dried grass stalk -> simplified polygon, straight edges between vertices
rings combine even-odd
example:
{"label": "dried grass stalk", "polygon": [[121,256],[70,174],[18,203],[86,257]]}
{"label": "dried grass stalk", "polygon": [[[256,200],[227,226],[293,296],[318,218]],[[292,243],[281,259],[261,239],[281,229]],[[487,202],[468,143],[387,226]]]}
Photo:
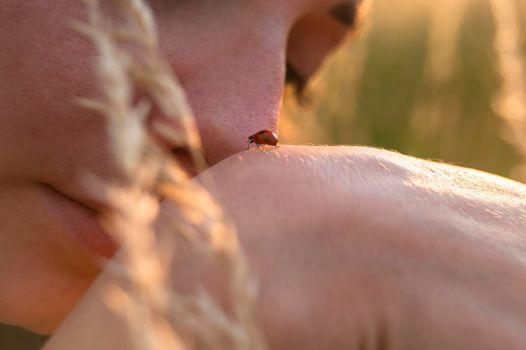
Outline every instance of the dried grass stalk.
{"label": "dried grass stalk", "polygon": [[505,122],[506,126],[504,132],[504,136],[517,150],[523,158],[523,163],[519,168],[523,170],[517,176],[526,181],[526,69],[520,51],[520,38],[519,13],[517,6],[513,0],[491,0],[490,3],[495,18],[496,28],[496,34],[494,45],[500,67],[500,71],[502,78],[502,83],[500,91],[495,101],[494,106],[497,113]]}
{"label": "dried grass stalk", "polygon": [[446,0],[436,3],[430,3],[427,7],[430,14],[430,19],[426,55],[423,66],[422,87],[417,93],[418,97],[414,104],[411,119],[411,127],[416,137],[423,141],[428,140],[432,137],[436,137],[445,124],[454,125],[461,116],[458,107],[458,96],[448,89],[459,57],[458,51],[459,37],[465,11],[470,4],[470,0]]}
{"label": "dried grass stalk", "polygon": [[[123,265],[108,265],[120,281],[108,297],[111,306],[125,317],[138,349],[164,349],[168,343],[174,348],[181,348],[182,344],[177,332],[190,332],[212,349],[265,349],[266,345],[254,314],[256,298],[256,286],[232,226],[225,218],[221,208],[205,190],[196,183],[187,181],[188,177],[172,158],[152,141],[145,122],[152,105],[156,106],[178,126],[153,125],[161,135],[190,149],[198,166],[204,166],[197,129],[183,90],[159,50],[154,15],[142,0],[114,0],[126,19],[124,26],[116,26],[101,14],[99,0],[83,0],[87,6],[89,15],[87,24],[75,22],[73,27],[95,45],[98,55],[96,70],[103,96],[100,100],[80,99],[80,104],[106,116],[115,158],[126,178],[125,184],[118,185],[92,179],[91,183],[93,192],[103,193],[113,210],[107,214],[106,227],[122,245]],[[229,316],[204,292],[194,295],[182,295],[169,288],[169,263],[161,260],[152,224],[158,218],[160,197],[172,202],[182,215],[182,221],[168,220],[168,229],[193,243],[217,261],[223,263],[229,271],[233,315]],[[147,96],[134,105],[133,94],[135,86],[147,92]],[[121,47],[124,42],[137,48],[140,56],[132,56]]]}
{"label": "dried grass stalk", "polygon": [[431,13],[427,55],[424,67],[424,72],[430,84],[435,84],[442,85],[448,82],[453,72],[456,63],[459,32],[462,21],[466,8],[469,4],[469,0],[445,0],[429,6]]}

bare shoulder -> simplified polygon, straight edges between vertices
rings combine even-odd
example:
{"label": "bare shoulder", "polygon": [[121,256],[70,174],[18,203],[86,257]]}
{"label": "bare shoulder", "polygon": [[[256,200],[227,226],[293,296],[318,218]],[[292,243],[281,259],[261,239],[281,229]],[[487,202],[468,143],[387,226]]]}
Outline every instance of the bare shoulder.
{"label": "bare shoulder", "polygon": [[[464,336],[457,326],[478,318],[468,310],[457,311],[456,300],[444,298],[439,302],[435,291],[466,290],[466,305],[476,299],[477,305],[494,305],[510,300],[511,312],[520,304],[526,285],[516,282],[524,280],[523,258],[526,254],[524,235],[526,231],[526,187],[522,184],[480,171],[410,157],[369,147],[337,147],[281,147],[275,150],[247,152],[231,157],[209,170],[215,181],[216,193],[236,223],[240,238],[262,285],[262,314],[276,338],[285,345],[281,348],[299,348],[300,340],[326,348],[313,330],[312,334],[299,333],[296,338],[274,326],[280,322],[264,312],[276,306],[291,317],[281,329],[290,329],[289,324],[298,325],[296,329],[305,329],[302,320],[311,320],[313,314],[322,324],[345,328],[346,337],[329,339],[331,344],[352,339],[346,332],[359,330],[364,319],[350,317],[343,311],[365,308],[367,316],[378,312],[396,328],[390,331],[408,336],[400,348],[422,348],[427,346],[409,346],[415,326],[432,339],[440,329],[448,331],[442,337],[463,339],[472,343],[473,339]],[[487,296],[484,292],[506,284],[507,295]],[[318,297],[322,295],[345,295],[337,302]],[[451,319],[444,310],[454,310],[455,318]],[[290,310],[291,299],[301,307]],[[488,320],[494,320],[496,316],[488,312]],[[484,329],[485,321],[481,321],[477,329]],[[443,319],[444,325],[431,323]]]}
{"label": "bare shoulder", "polygon": [[242,239],[247,245],[260,244],[260,236],[273,237],[282,244],[296,234],[311,234],[317,245],[332,240],[337,247],[347,240],[354,245],[357,238],[366,235],[377,242],[390,242],[388,252],[398,245],[405,255],[408,240],[414,245],[430,243],[430,237],[447,237],[448,244],[454,242],[464,246],[473,246],[472,238],[477,237],[482,245],[526,251],[526,244],[522,238],[526,229],[526,186],[514,181],[480,171],[411,157],[388,151],[365,147],[323,147],[283,146],[276,150],[247,152],[236,155],[210,169],[215,185],[213,190],[238,227]]}
{"label": "bare shoulder", "polygon": [[394,152],[368,147],[340,146],[282,146],[274,149],[259,151],[248,151],[233,156],[211,168],[205,176],[212,175],[217,192],[227,203],[244,198],[252,203],[252,208],[260,204],[272,207],[282,204],[289,207],[313,204],[317,206],[333,209],[358,203],[371,207],[434,207],[438,206],[454,209],[462,208],[468,210],[477,202],[498,215],[499,210],[514,207],[524,214],[526,195],[526,186],[520,183],[481,171],[410,157]]}

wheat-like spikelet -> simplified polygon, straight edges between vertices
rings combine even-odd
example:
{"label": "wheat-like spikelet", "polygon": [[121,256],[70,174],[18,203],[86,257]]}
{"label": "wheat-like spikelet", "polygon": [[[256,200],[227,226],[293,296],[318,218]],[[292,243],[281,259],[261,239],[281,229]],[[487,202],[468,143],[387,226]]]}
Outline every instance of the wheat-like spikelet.
{"label": "wheat-like spikelet", "polygon": [[437,3],[429,3],[428,8],[430,18],[425,59],[423,64],[422,81],[423,89],[421,89],[419,98],[415,101],[411,117],[411,125],[414,132],[420,139],[426,140],[438,133],[442,125],[458,118],[457,96],[448,89],[458,58],[458,43],[463,17],[470,0],[445,0]]}
{"label": "wheat-like spikelet", "polygon": [[516,175],[522,180],[526,180],[526,70],[523,58],[520,53],[520,29],[518,15],[519,11],[515,5],[513,0],[490,0],[491,6],[495,18],[496,28],[496,35],[494,44],[502,78],[501,88],[499,94],[494,103],[497,114],[506,122],[505,137],[517,150],[523,158],[523,163]]}
{"label": "wheat-like spikelet", "polygon": [[[98,100],[82,99],[81,104],[107,117],[114,155],[127,180],[123,186],[91,179],[92,191],[104,193],[112,208],[105,222],[106,227],[123,246],[121,253],[125,265],[109,265],[121,282],[108,297],[113,307],[122,313],[129,325],[138,349],[164,349],[167,343],[181,348],[181,342],[176,332],[182,331],[197,335],[209,348],[224,349],[262,349],[266,348],[254,314],[256,294],[255,284],[233,228],[225,218],[221,208],[205,190],[195,182],[189,182],[185,172],[152,140],[144,124],[153,103],[177,124],[177,128],[159,124],[153,126],[157,132],[179,145],[187,146],[191,151],[198,166],[202,166],[201,146],[194,120],[182,89],[159,51],[154,16],[142,0],[114,0],[125,16],[126,24],[117,27],[101,14],[99,0],[82,0],[87,4],[89,15],[88,24],[75,22],[74,27],[95,45],[99,55],[96,70],[104,97]],[[161,259],[152,225],[159,212],[158,197],[172,202],[184,220],[163,222],[170,227],[164,227],[185,238],[225,265],[229,271],[233,316],[228,316],[205,292],[195,295],[182,295],[169,288],[169,263]],[[140,57],[131,56],[118,45],[124,42],[137,46]],[[147,92],[147,97],[133,105],[133,93],[135,85]]]}
{"label": "wheat-like spikelet", "polygon": [[440,2],[430,5],[430,9],[431,13],[427,55],[424,67],[425,78],[427,78],[431,84],[442,84],[447,83],[451,76],[456,63],[459,32],[465,10],[468,5],[468,0],[445,0]]}

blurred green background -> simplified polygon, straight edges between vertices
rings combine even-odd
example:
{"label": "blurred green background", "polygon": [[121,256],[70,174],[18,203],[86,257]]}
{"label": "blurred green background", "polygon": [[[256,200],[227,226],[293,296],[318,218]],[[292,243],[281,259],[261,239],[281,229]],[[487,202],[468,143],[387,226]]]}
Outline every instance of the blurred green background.
{"label": "blurred green background", "polygon": [[[284,143],[355,144],[375,146],[399,151],[405,154],[466,166],[516,178],[520,176],[514,169],[520,162],[519,154],[503,137],[503,121],[495,112],[492,105],[501,83],[494,44],[496,26],[489,0],[444,0],[440,1],[418,0],[407,1],[393,0],[375,0],[363,20],[361,33],[346,42],[328,59],[309,85],[307,93],[310,99],[306,107],[299,106],[292,97],[285,96],[280,139]],[[516,0],[520,33],[526,32],[526,1]],[[525,34],[520,41],[522,57],[526,57]]]}

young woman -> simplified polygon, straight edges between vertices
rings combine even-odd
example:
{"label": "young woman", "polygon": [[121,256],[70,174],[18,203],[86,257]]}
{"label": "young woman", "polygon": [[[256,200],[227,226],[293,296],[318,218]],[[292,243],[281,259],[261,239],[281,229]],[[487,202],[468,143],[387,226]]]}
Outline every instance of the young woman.
{"label": "young woman", "polygon": [[[277,349],[377,348],[410,349],[520,349],[526,346],[525,266],[526,188],[520,184],[480,172],[428,162],[376,149],[347,147],[281,147],[278,152],[245,152],[247,137],[260,129],[277,130],[279,107],[286,70],[302,84],[316,68],[323,56],[340,41],[352,22],[358,1],[318,0],[150,0],[158,22],[162,48],[186,90],[197,120],[211,172],[216,176],[219,196],[238,227],[240,238],[261,284],[260,314],[271,346]],[[90,60],[95,53],[92,47],[71,30],[69,18],[85,19],[83,3],[69,0],[39,1],[9,0],[0,5],[0,107],[0,262],[0,322],[52,334],[69,313],[69,322],[58,331],[55,343],[72,345],[81,340],[91,348],[107,346],[119,334],[105,322],[107,315],[96,312],[97,286],[91,288],[78,308],[73,309],[80,296],[88,289],[99,272],[92,256],[111,256],[115,250],[95,220],[101,205],[82,190],[81,177],[88,170],[108,180],[116,177],[102,118],[71,103],[78,96],[93,96],[97,93]],[[182,259],[174,268],[175,284],[187,285],[193,283],[184,268],[192,265]],[[118,20],[118,11],[107,1],[104,10]]]}

